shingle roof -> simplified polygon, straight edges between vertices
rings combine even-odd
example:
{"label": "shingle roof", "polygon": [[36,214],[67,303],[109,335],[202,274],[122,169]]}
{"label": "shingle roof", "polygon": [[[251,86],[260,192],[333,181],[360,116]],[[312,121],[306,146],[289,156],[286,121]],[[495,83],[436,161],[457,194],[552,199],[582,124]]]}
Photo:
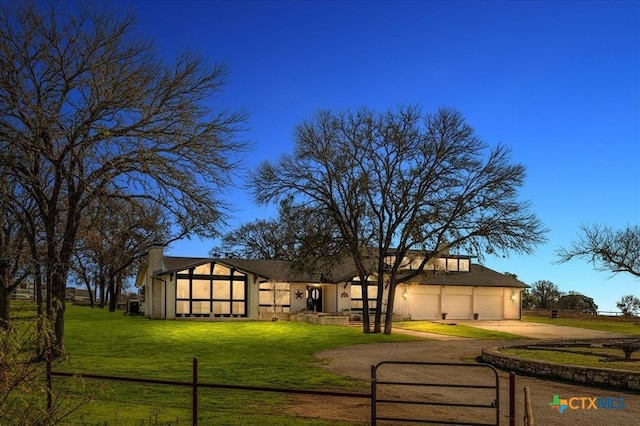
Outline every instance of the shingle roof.
{"label": "shingle roof", "polygon": [[212,258],[190,257],[163,256],[163,263],[166,269],[163,273],[168,273],[175,272],[186,269],[206,263],[216,261]]}
{"label": "shingle roof", "polygon": [[[212,258],[179,257],[171,256],[164,256],[163,262],[166,269],[161,274],[174,273],[186,269],[208,263],[214,262],[226,265],[226,266],[255,274],[266,279],[290,282],[318,283],[326,281],[321,275],[314,276],[309,272],[297,270],[291,266],[292,262],[288,261],[270,260],[259,260],[228,258],[222,259]],[[352,274],[348,279],[353,278]]]}
{"label": "shingle roof", "polygon": [[288,282],[297,282],[320,283],[322,280],[319,274],[315,276],[307,271],[299,271],[292,266],[292,262],[279,260],[258,260],[230,258],[219,259],[220,262],[257,275],[267,279]]}
{"label": "shingle roof", "polygon": [[[419,275],[406,281],[406,283],[412,283],[426,285],[469,286],[527,288],[527,285],[508,275],[501,274],[482,265],[476,264],[471,264],[469,272],[456,272],[425,271]],[[400,281],[404,282],[401,276]]]}
{"label": "shingle roof", "polygon": [[[290,261],[227,258],[223,259],[165,256],[163,260],[166,270],[163,274],[175,272],[211,262],[216,262],[254,274],[265,279],[284,282],[318,283],[325,282],[337,283],[350,280],[358,274],[351,260],[347,259],[333,269],[331,275],[327,277],[295,269]],[[469,272],[456,272],[424,271],[420,274],[406,281],[402,278],[404,274],[400,273],[399,282],[409,284],[460,286],[502,287],[525,288],[529,286],[512,277],[496,272],[482,265],[471,263]]]}

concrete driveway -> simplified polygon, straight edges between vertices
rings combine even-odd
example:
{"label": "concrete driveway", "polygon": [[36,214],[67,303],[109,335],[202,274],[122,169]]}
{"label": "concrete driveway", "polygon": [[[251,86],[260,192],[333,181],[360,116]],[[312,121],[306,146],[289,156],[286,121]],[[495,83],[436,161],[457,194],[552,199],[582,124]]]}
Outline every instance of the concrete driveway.
{"label": "concrete driveway", "polygon": [[[511,333],[525,337],[537,339],[564,340],[599,339],[629,337],[623,334],[564,326],[559,326],[547,324],[527,322],[512,320],[493,321],[489,320],[463,320],[454,322],[457,324],[462,324],[474,327],[490,330]],[[443,323],[453,323],[449,321],[443,321]]]}

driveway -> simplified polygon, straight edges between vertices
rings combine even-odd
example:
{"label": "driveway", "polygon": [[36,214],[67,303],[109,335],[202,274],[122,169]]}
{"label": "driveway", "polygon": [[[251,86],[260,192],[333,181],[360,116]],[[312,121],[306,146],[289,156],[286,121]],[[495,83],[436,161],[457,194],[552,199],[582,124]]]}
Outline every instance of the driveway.
{"label": "driveway", "polygon": [[623,334],[572,327],[519,321],[517,320],[506,320],[500,321],[482,320],[472,321],[463,320],[454,322],[457,324],[461,324],[488,330],[504,332],[518,335],[529,338],[539,339],[562,340],[574,340],[591,339],[612,338],[629,337]]}
{"label": "driveway", "polygon": [[[316,355],[322,367],[333,373],[368,382],[371,375],[371,366],[383,361],[473,362],[481,353],[483,348],[530,343],[535,339],[566,340],[614,338],[626,337],[620,334],[569,327],[517,321],[456,321],[456,323],[527,336],[522,340],[479,340],[415,332],[397,329],[393,331],[418,335],[428,340],[414,342],[366,344],[323,351]],[[516,424],[521,424],[524,413],[524,386],[530,390],[535,423],[541,425],[560,426],[638,425],[640,416],[640,395],[636,393],[621,392],[533,377],[518,376],[516,380]],[[343,422],[356,425],[367,425],[370,418],[370,401],[350,398],[318,398],[314,396],[297,396],[291,400],[290,411],[304,417]],[[623,401],[624,405],[617,404],[618,409],[589,409],[582,407],[567,410],[562,414],[550,406],[556,395],[560,398],[578,398],[584,400],[598,398],[614,401]],[[500,408],[502,417],[501,424],[509,424],[505,416],[508,411],[507,390],[509,386],[508,372],[499,371],[501,394]],[[443,372],[450,383],[466,383],[477,379],[476,375],[454,369]],[[417,392],[425,393],[424,400],[430,400],[436,397],[455,398],[462,394],[457,390],[437,389],[437,395],[426,394],[431,390],[411,390],[413,397]],[[434,412],[434,417],[455,421],[461,420],[455,410]],[[399,407],[400,411],[395,414],[403,417],[406,407]]]}

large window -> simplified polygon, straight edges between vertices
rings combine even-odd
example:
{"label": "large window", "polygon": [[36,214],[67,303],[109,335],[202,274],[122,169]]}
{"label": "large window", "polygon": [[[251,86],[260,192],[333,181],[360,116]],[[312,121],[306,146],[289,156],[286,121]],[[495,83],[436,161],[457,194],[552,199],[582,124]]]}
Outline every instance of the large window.
{"label": "large window", "polygon": [[279,283],[265,282],[259,285],[259,312],[278,313],[290,313],[290,283]]}
{"label": "large window", "polygon": [[[359,281],[354,281],[351,285],[351,310],[354,312],[363,312],[364,303],[363,296],[362,287]],[[366,288],[368,289],[367,294],[369,310],[371,312],[375,312],[377,307],[376,299],[377,295],[377,285],[369,283],[369,284]]]}
{"label": "large window", "polygon": [[208,263],[178,272],[176,279],[176,316],[181,317],[200,316],[209,317],[247,317],[247,302],[246,298],[247,288],[247,275],[217,263]]}

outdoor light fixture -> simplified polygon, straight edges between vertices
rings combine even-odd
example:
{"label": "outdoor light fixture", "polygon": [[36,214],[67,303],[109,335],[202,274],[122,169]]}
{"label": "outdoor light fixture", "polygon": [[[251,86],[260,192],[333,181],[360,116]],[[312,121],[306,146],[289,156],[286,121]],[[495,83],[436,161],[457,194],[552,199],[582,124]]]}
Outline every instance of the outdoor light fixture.
{"label": "outdoor light fixture", "polygon": [[408,294],[406,290],[403,294],[403,298],[406,299],[408,298]]}
{"label": "outdoor light fixture", "polygon": [[511,300],[515,302],[516,301],[516,297],[515,293],[512,292],[511,296]]}

